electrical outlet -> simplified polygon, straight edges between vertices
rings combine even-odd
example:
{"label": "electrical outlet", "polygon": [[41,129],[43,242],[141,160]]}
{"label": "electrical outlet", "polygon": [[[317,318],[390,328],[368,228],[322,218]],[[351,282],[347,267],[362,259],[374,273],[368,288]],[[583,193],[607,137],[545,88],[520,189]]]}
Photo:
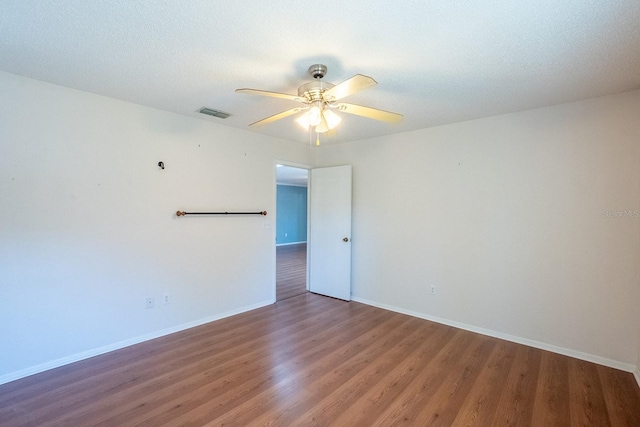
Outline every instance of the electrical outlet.
{"label": "electrical outlet", "polygon": [[169,293],[165,293],[164,295],[163,293],[163,304],[169,304],[170,300],[170,298]]}
{"label": "electrical outlet", "polygon": [[436,286],[434,285],[430,285],[429,289],[429,293],[432,295],[436,295]]}
{"label": "electrical outlet", "polygon": [[154,298],[152,297],[147,297],[146,300],[146,309],[150,309],[154,308]]}

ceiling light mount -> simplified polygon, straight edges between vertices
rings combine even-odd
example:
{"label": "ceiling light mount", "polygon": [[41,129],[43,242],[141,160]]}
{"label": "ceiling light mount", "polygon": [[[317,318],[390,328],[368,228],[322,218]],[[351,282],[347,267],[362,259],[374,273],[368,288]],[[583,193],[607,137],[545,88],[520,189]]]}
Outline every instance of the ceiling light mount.
{"label": "ceiling light mount", "polygon": [[309,74],[315,79],[321,79],[325,76],[327,72],[327,68],[325,65],[321,64],[315,64],[311,66],[310,66],[308,70]]}

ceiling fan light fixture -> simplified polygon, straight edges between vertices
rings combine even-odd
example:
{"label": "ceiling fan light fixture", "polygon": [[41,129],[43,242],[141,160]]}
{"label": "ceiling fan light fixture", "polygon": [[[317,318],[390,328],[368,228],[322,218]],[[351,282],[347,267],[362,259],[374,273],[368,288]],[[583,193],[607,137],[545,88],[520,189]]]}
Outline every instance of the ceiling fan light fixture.
{"label": "ceiling fan light fixture", "polygon": [[317,105],[313,105],[306,114],[308,117],[308,121],[310,126],[316,126],[320,124],[322,120],[322,109]]}
{"label": "ceiling fan light fixture", "polygon": [[308,130],[310,126],[309,122],[308,113],[309,112],[306,112],[303,114],[298,118],[296,120],[297,123],[306,130]]}
{"label": "ceiling fan light fixture", "polygon": [[315,128],[315,132],[319,134],[324,133],[335,128],[340,122],[341,118],[330,110],[323,110],[323,118],[321,122]]}
{"label": "ceiling fan light fixture", "polygon": [[296,120],[306,131],[311,127],[317,127],[323,124],[323,111],[321,102],[317,102],[312,106],[302,115]]}
{"label": "ceiling fan light fixture", "polygon": [[332,130],[338,126],[338,125],[341,121],[341,117],[330,110],[325,110],[323,113],[324,118],[326,122],[327,126],[329,130]]}
{"label": "ceiling fan light fixture", "polygon": [[301,127],[308,131],[310,127],[314,127],[317,133],[323,133],[334,129],[338,126],[341,121],[341,117],[336,114],[332,111],[328,110],[324,110],[321,114],[320,120],[317,125],[313,125],[310,121],[310,112],[307,112],[300,116],[296,121]]}
{"label": "ceiling fan light fixture", "polygon": [[325,123],[323,122],[320,123],[320,124],[315,127],[315,129],[314,129],[317,134],[323,133],[328,131],[329,129]]}

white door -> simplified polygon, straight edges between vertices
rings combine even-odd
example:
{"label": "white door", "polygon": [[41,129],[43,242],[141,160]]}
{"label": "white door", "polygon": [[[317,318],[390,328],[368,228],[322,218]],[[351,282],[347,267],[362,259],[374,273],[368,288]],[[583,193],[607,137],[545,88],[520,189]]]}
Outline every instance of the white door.
{"label": "white door", "polygon": [[313,169],[310,174],[308,259],[309,269],[309,290],[315,293],[350,301],[351,291],[351,208],[352,166],[343,166]]}

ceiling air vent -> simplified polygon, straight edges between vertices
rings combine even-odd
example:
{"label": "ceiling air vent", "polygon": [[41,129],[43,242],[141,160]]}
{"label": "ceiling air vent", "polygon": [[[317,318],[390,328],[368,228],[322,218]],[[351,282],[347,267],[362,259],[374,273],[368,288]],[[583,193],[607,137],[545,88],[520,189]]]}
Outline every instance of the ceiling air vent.
{"label": "ceiling air vent", "polygon": [[199,110],[200,113],[224,119],[229,118],[230,114],[212,109],[208,108],[203,108]]}

